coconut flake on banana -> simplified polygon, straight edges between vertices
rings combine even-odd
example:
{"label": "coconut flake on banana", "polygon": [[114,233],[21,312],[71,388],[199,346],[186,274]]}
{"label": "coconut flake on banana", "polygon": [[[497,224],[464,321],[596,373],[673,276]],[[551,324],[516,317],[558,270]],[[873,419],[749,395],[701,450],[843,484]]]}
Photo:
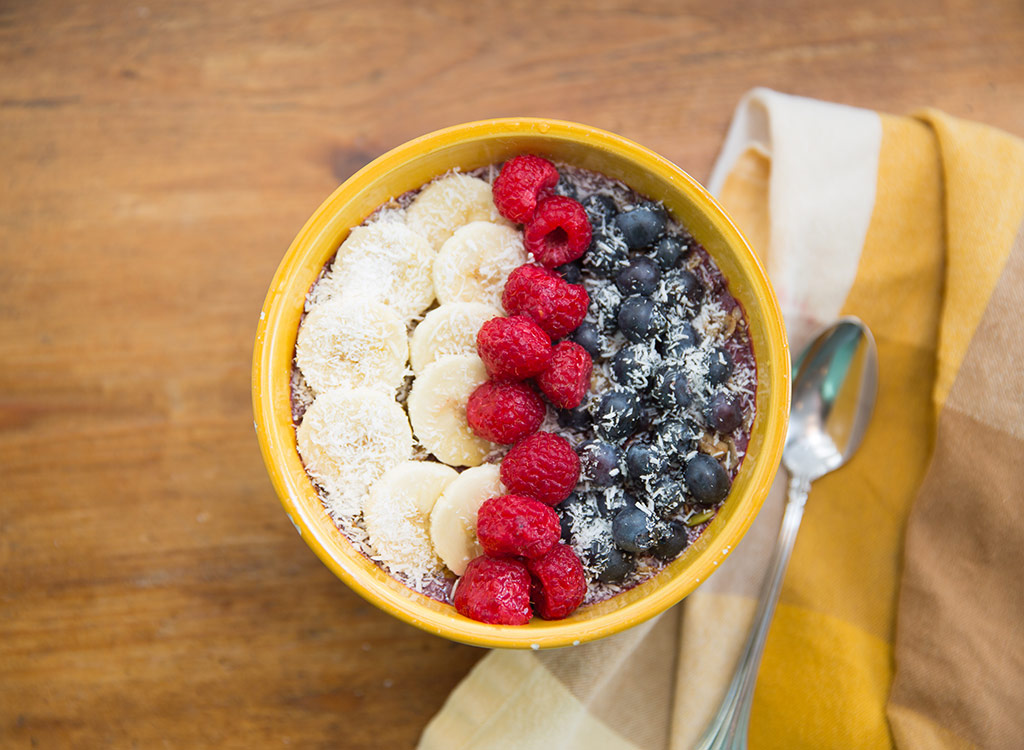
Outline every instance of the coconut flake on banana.
{"label": "coconut flake on banana", "polygon": [[442,305],[430,311],[416,327],[409,342],[410,360],[413,371],[418,374],[426,367],[444,356],[476,353],[476,335],[484,322],[502,314],[498,308],[486,304],[473,302],[455,302]]}
{"label": "coconut flake on banana", "polygon": [[369,488],[390,468],[411,458],[413,444],[409,421],[401,406],[390,396],[369,388],[337,388],[320,393],[306,411],[296,433],[298,450],[307,472],[324,490],[325,505],[334,518],[352,519],[359,515]]}
{"label": "coconut flake on banana", "polygon": [[350,301],[377,302],[391,307],[403,321],[409,321],[423,313],[434,300],[432,273],[435,251],[427,240],[404,224],[396,221],[381,221],[354,228],[340,247],[330,269],[316,286],[311,301],[315,305],[327,299],[338,298]]}
{"label": "coconut flake on banana", "polygon": [[447,355],[427,366],[414,380],[407,402],[410,419],[416,436],[423,447],[441,461],[452,466],[477,466],[498,446],[475,435],[467,423],[466,405],[470,395],[478,386],[487,381],[489,375],[477,354]]}
{"label": "coconut flake on banana", "polygon": [[430,516],[436,502],[443,492],[459,475],[455,470],[443,464],[430,461],[406,461],[391,468],[374,483],[363,505],[363,518],[369,541],[373,548],[375,557],[393,571],[417,580],[439,573],[442,565],[434,550],[429,533]]}
{"label": "coconut flake on banana", "polygon": [[303,320],[296,342],[296,361],[308,385],[317,393],[338,387],[371,387],[392,395],[403,380],[408,356],[408,345],[405,324],[395,311],[377,302],[351,301],[338,297],[316,305]]}
{"label": "coconut flake on banana", "polygon": [[448,485],[435,503],[430,516],[429,531],[434,550],[448,568],[457,575],[462,575],[470,561],[484,552],[478,542],[476,530],[478,509],[488,498],[501,496],[506,493],[500,478],[499,467],[493,464],[486,464],[463,471]]}
{"label": "coconut flake on banana", "polygon": [[446,241],[437,254],[433,267],[433,280],[435,293],[441,305],[456,302],[477,302],[501,309],[501,295],[508,276],[515,268],[529,262],[530,258],[524,247],[521,233],[514,228],[484,221],[476,221],[461,227]]}
{"label": "coconut flake on banana", "polygon": [[485,181],[468,175],[455,173],[443,176],[432,182],[417,194],[406,211],[406,223],[409,228],[423,236],[436,252],[459,227],[475,221],[484,221],[511,225],[501,217],[493,201],[491,185]]}

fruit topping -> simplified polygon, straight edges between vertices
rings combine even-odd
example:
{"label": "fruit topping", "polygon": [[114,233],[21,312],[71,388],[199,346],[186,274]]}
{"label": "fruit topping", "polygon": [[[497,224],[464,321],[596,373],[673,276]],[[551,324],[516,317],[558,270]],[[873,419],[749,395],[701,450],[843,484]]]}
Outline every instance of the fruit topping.
{"label": "fruit topping", "polygon": [[527,566],[533,577],[531,594],[537,614],[544,619],[552,620],[565,618],[578,608],[585,598],[587,587],[583,566],[573,549],[562,543],[558,543],[545,555],[539,559],[527,561]]}
{"label": "fruit topping", "polygon": [[586,430],[590,425],[592,420],[588,408],[584,403],[574,409],[558,409],[556,416],[559,426],[576,431]]}
{"label": "fruit topping", "polygon": [[573,284],[579,284],[582,280],[582,274],[579,261],[576,261],[560,266],[555,269],[562,278],[567,282]]}
{"label": "fruit topping", "polygon": [[495,443],[512,444],[535,432],[543,421],[546,409],[542,399],[528,384],[516,381],[487,381],[476,388],[469,397],[466,408],[467,423],[477,436]]}
{"label": "fruit topping", "polygon": [[617,383],[627,388],[639,391],[646,390],[650,385],[660,358],[652,348],[639,344],[626,345],[616,353],[611,361],[612,374]]}
{"label": "fruit topping", "polygon": [[670,476],[662,476],[650,483],[649,495],[656,511],[663,515],[675,512],[681,506],[685,499],[684,491],[682,485]]}
{"label": "fruit topping", "polygon": [[615,222],[630,250],[638,250],[648,247],[664,232],[667,218],[664,210],[656,204],[644,204],[622,213],[616,217]]}
{"label": "fruit topping", "polygon": [[651,295],[657,289],[661,276],[660,268],[654,260],[644,256],[638,256],[631,259],[628,264],[615,275],[615,282],[617,286],[624,295],[638,294]]}
{"label": "fruit topping", "polygon": [[530,607],[531,576],[525,564],[515,559],[502,559],[480,556],[470,562],[455,589],[452,600],[456,610],[462,615],[478,621],[492,624],[515,625],[527,624],[533,616]]}
{"label": "fruit topping", "polygon": [[658,542],[651,550],[659,559],[670,560],[676,557],[688,544],[688,537],[685,525],[675,520],[671,520],[666,524]]}
{"label": "fruit topping", "polygon": [[731,484],[731,480],[728,474],[717,460],[707,454],[699,453],[686,463],[684,477],[687,488],[697,503],[704,505],[711,505],[722,500],[728,495]]}
{"label": "fruit topping", "polygon": [[554,195],[541,200],[532,219],[525,226],[523,231],[524,243],[527,250],[532,253],[538,262],[549,268],[562,265],[580,258],[587,250],[591,242],[591,225],[581,204],[572,198]]}
{"label": "fruit topping", "polygon": [[637,428],[643,415],[639,398],[634,392],[621,389],[606,391],[599,399],[595,414],[595,427],[598,434],[607,440],[621,440],[632,434]]}
{"label": "fruit topping", "polygon": [[619,309],[617,319],[619,329],[630,342],[637,343],[656,338],[665,327],[663,317],[655,302],[647,297],[639,295],[633,295],[626,298],[622,303]]}
{"label": "fruit topping", "polygon": [[647,551],[656,543],[655,526],[654,519],[644,507],[632,504],[619,511],[615,516],[612,522],[612,537],[617,547],[628,552],[639,553]]}
{"label": "fruit topping", "polygon": [[591,357],[595,358],[600,356],[602,347],[602,340],[601,335],[594,323],[583,321],[571,335],[571,339],[584,348]]}
{"label": "fruit topping", "polygon": [[590,440],[581,443],[578,449],[581,471],[581,477],[586,481],[599,486],[610,486],[616,484],[621,478],[622,473],[620,467],[621,455],[619,449],[610,443],[598,440]]}
{"label": "fruit topping", "polygon": [[561,537],[561,526],[558,514],[549,506],[530,497],[519,495],[506,495],[486,500],[477,513],[477,537],[486,554],[495,557],[513,557],[538,558],[546,554]]}
{"label": "fruit topping", "polygon": [[541,391],[553,405],[561,409],[573,409],[581,404],[589,386],[592,367],[592,358],[583,347],[571,341],[563,341],[555,345],[550,366],[535,378]]}
{"label": "fruit topping", "polygon": [[628,553],[624,552],[612,544],[598,539],[591,546],[588,551],[588,561],[591,567],[596,570],[598,581],[605,583],[618,583],[622,581],[635,570],[636,564],[634,557]]}
{"label": "fruit topping", "polygon": [[477,335],[477,350],[489,374],[496,379],[507,378],[521,380],[538,374],[549,366],[552,354],[550,337],[530,318],[518,315],[506,318],[495,318],[483,324]]}
{"label": "fruit topping", "polygon": [[579,479],[581,467],[579,458],[565,438],[548,432],[537,432],[516,444],[503,459],[500,466],[500,474],[502,481],[511,492],[530,496],[553,507],[567,498]]}
{"label": "fruit topping", "polygon": [[708,380],[713,385],[719,385],[725,382],[732,375],[733,365],[732,357],[724,348],[717,348],[709,353],[707,362],[708,372]]}
{"label": "fruit topping", "polygon": [[731,432],[741,425],[743,420],[742,409],[737,398],[727,392],[719,392],[713,396],[708,406],[706,417],[710,425],[720,433],[727,433]]}
{"label": "fruit topping", "polygon": [[493,201],[502,216],[516,223],[527,223],[534,215],[539,199],[553,188],[559,179],[559,173],[550,161],[534,155],[527,154],[514,157],[504,164],[493,185]]}
{"label": "fruit topping", "polygon": [[689,405],[691,397],[685,373],[679,366],[664,365],[658,368],[653,378],[652,389],[652,395],[656,403],[664,409],[670,411],[682,409]]}
{"label": "fruit topping", "polygon": [[670,235],[662,238],[655,243],[654,248],[654,259],[662,270],[668,270],[676,267],[688,247],[679,237]]}
{"label": "fruit topping", "polygon": [[522,315],[533,319],[553,340],[562,338],[578,327],[586,315],[589,302],[589,297],[584,287],[566,282],[556,273],[534,265],[523,265],[513,271],[509,276],[502,295],[502,305],[510,315]]}
{"label": "fruit topping", "polygon": [[667,460],[665,455],[648,444],[640,441],[635,441],[627,449],[625,455],[625,464],[627,477],[633,482],[646,484],[654,482],[665,467]]}

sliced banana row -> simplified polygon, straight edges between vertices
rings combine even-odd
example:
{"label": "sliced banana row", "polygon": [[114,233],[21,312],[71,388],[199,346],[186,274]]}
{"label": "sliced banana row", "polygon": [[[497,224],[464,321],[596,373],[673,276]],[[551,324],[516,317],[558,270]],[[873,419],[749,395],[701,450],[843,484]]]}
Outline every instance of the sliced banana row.
{"label": "sliced banana row", "polygon": [[375,302],[389,306],[404,320],[411,320],[429,307],[435,297],[431,274],[435,254],[434,250],[422,236],[405,225],[395,221],[385,221],[354,228],[341,245],[330,270],[318,284],[316,299],[331,298]]}
{"label": "sliced banana row", "polygon": [[434,551],[451,571],[460,576],[464,573],[469,562],[484,552],[478,542],[476,530],[478,509],[487,499],[505,494],[505,489],[501,482],[498,465],[487,464],[465,470],[447,486],[434,505],[430,517],[429,532]]}
{"label": "sliced banana row", "polygon": [[452,174],[437,179],[422,190],[415,198],[406,211],[406,223],[409,228],[423,236],[435,251],[439,250],[446,240],[460,227],[471,222],[480,221],[497,223],[511,226],[498,212],[493,200],[491,185],[484,180],[463,174]]}
{"label": "sliced banana row", "polygon": [[328,511],[336,518],[354,518],[359,515],[368,490],[388,469],[412,457],[412,436],[408,418],[399,404],[389,395],[367,388],[337,388],[320,393],[305,412],[302,422],[296,430],[297,447],[309,476],[323,488]]}
{"label": "sliced banana row", "polygon": [[433,264],[433,285],[438,300],[442,305],[455,302],[479,302],[501,309],[501,296],[505,281],[512,270],[529,261],[520,232],[513,228],[483,221],[477,221],[465,225],[456,230],[440,249]]}
{"label": "sliced banana row", "polygon": [[501,315],[501,311],[493,306],[476,302],[457,302],[442,305],[430,311],[414,330],[409,343],[410,361],[413,371],[418,374],[426,367],[444,356],[475,353],[477,333],[484,322]]}
{"label": "sliced banana row", "polygon": [[368,537],[380,561],[394,571],[414,577],[441,571],[441,562],[435,552],[429,533],[429,520],[436,501],[442,493],[459,475],[454,469],[439,463],[428,461],[407,461],[392,468],[383,474],[372,487],[363,507],[363,518]]}
{"label": "sliced banana row", "polygon": [[402,383],[408,356],[408,346],[405,324],[392,309],[380,303],[351,301],[338,297],[315,306],[305,318],[299,330],[296,345],[296,361],[310,387],[317,393],[342,386],[375,388],[391,394]]}
{"label": "sliced banana row", "polygon": [[466,404],[471,393],[489,378],[486,369],[476,354],[445,356],[427,366],[415,379],[407,400],[409,414],[416,436],[425,449],[442,462],[452,466],[478,466],[497,446],[475,435],[468,425],[466,414]]}

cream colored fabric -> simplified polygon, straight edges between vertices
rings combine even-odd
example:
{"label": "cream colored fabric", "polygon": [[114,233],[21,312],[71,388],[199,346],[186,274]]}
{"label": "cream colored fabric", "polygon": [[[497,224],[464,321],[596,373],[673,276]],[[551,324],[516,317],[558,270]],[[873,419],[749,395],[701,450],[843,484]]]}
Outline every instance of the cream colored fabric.
{"label": "cream colored fabric", "polygon": [[[1024,528],[1023,384],[1024,339],[1018,313],[1024,298],[1024,147],[1016,138],[931,112],[916,118],[887,116],[757,89],[742,100],[710,183],[761,255],[778,292],[796,352],[813,325],[855,313],[871,326],[879,346],[880,386],[874,421],[858,454],[847,466],[815,483],[772,626],[756,690],[750,735],[751,748],[920,748],[1019,747],[1024,733]],[[746,632],[783,505],[781,476],[748,536],[720,571],[680,605],[654,622],[600,642],[552,653],[494,652],[480,662],[424,733],[421,748],[690,748],[718,704]]]}

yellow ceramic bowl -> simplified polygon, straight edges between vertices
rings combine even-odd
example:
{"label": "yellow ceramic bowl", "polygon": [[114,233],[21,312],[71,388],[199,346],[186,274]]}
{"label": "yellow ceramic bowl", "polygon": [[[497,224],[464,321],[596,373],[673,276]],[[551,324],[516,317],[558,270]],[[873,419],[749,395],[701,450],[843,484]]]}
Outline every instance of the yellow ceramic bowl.
{"label": "yellow ceramic bowl", "polygon": [[[704,188],[669,161],[627,139],[580,124],[543,119],[511,118],[461,124],[410,141],[381,156],[348,179],[317,210],[296,237],[275,274],[261,314],[255,345],[252,384],[256,426],[265,463],[284,508],[306,543],[337,576],[373,604],[416,627],[456,641],[488,647],[543,648],[577,644],[615,633],[652,617],[680,601],[710,576],[737,544],[758,512],[776,471],[786,431],[790,394],[788,346],[778,305],[764,271],[737,228]],[[757,408],[749,449],[727,502],[697,542],[652,579],[603,603],[581,608],[567,619],[549,622],[536,618],[527,626],[494,626],[462,617],[452,607],[409,590],[356,550],[328,518],[298,456],[291,418],[290,379],[297,329],[308,289],[351,228],[357,226],[379,205],[453,168],[468,170],[500,162],[520,153],[531,153],[593,170],[622,181],[640,193],[665,204],[671,214],[686,226],[716,261],[749,322],[758,373]]]}

